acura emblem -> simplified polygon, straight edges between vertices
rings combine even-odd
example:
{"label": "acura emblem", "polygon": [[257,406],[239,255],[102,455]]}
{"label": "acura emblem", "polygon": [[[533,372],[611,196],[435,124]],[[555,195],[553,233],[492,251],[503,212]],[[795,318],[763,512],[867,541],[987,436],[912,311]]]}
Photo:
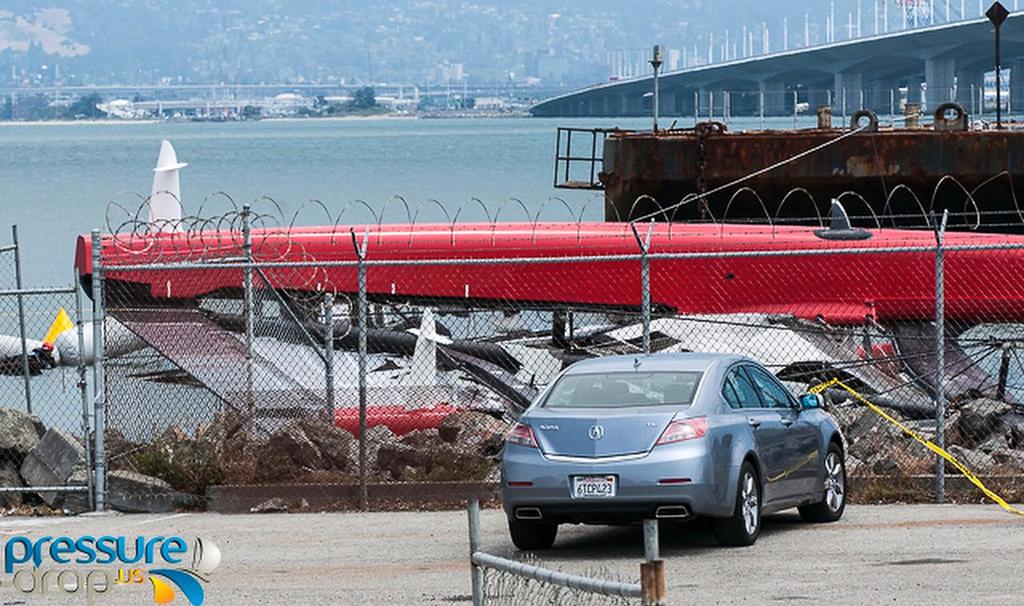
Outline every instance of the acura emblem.
{"label": "acura emblem", "polygon": [[593,425],[589,430],[588,435],[591,440],[599,440],[603,437],[605,432],[604,428],[600,425]]}

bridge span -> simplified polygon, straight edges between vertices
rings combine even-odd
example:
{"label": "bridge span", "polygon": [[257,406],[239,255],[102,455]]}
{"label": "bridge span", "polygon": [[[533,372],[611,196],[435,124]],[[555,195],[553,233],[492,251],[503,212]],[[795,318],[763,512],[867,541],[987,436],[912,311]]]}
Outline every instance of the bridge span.
{"label": "bridge span", "polygon": [[[833,105],[836,114],[848,115],[863,107],[882,113],[896,113],[903,102],[922,103],[927,111],[946,101],[957,101],[974,114],[995,110],[992,97],[986,96],[985,73],[994,71],[994,33],[991,23],[985,18],[895,32],[701,66],[661,74],[660,79],[660,112],[662,116],[791,115],[796,105],[806,103],[812,109],[821,105]],[[547,99],[530,109],[536,117],[620,117],[649,115],[653,84],[651,75],[601,84]],[[1011,14],[1002,27],[1002,67],[1010,72],[1010,94],[1003,98],[1004,109],[1024,112],[1024,11]]]}

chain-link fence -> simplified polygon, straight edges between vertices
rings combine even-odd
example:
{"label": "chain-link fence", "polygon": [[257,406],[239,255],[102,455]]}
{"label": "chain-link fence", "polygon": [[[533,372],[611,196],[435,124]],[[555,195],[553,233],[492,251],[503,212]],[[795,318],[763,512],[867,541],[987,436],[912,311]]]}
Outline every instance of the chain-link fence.
{"label": "chain-link fence", "polygon": [[[379,226],[369,238],[331,234],[331,246],[318,253],[302,234],[223,237],[199,259],[165,252],[161,264],[109,264],[103,269],[107,323],[108,454],[111,471],[135,478],[132,490],[193,502],[214,485],[256,485],[261,499],[279,496],[278,506],[299,506],[309,495],[297,485],[348,486],[317,504],[349,507],[417,497],[417,493],[495,481],[504,433],[521,411],[567,364],[593,356],[650,352],[709,351],[740,353],[762,361],[797,394],[832,378],[840,378],[920,434],[937,441],[997,490],[1019,499],[1024,493],[1024,367],[1017,349],[1024,334],[1024,247],[1008,236],[957,235],[940,249],[931,233],[881,229],[868,240],[838,240],[811,247],[783,225],[758,231],[768,246],[750,246],[752,227],[717,226],[699,238],[681,227],[661,227],[646,253],[645,227],[602,235],[576,233],[580,255],[537,256],[536,224],[515,256],[479,249],[461,257],[413,248],[413,235]],[[950,498],[976,499],[980,494],[938,464],[935,456],[886,420],[841,391],[829,391],[830,409],[846,435],[854,497],[863,501]],[[624,242],[637,252],[601,254]]]}
{"label": "chain-link fence", "polygon": [[91,455],[87,437],[90,432],[89,402],[86,391],[82,325],[82,302],[76,288],[25,288],[22,280],[21,253],[15,227],[10,245],[0,245],[0,507],[9,510],[37,504],[79,512],[91,509]]}

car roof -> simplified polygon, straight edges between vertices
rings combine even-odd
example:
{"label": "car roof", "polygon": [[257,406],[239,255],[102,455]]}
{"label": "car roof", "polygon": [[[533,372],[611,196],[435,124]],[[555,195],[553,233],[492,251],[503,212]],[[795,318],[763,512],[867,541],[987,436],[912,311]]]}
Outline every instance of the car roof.
{"label": "car roof", "polygon": [[680,353],[663,353],[647,355],[619,355],[588,359],[575,363],[566,370],[566,374],[576,374],[623,371],[706,371],[717,366],[725,366],[738,361],[749,361],[748,358],[734,354],[682,352]]}

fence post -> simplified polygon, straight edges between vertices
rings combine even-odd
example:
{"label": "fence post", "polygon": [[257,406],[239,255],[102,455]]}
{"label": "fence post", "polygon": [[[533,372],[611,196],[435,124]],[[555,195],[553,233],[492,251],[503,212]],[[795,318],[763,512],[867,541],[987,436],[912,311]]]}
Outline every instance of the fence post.
{"label": "fence post", "polygon": [[91,234],[92,252],[93,337],[94,389],[94,398],[95,462],[94,501],[96,511],[105,511],[107,503],[105,435],[106,425],[105,414],[104,335],[105,307],[101,258],[101,239],[99,230],[93,230]]}
{"label": "fence post", "polygon": [[479,520],[480,508],[478,499],[473,498],[469,500],[468,511],[469,537],[469,545],[471,569],[471,582],[472,602],[473,606],[484,606],[485,601],[484,590],[484,569],[476,564],[473,557],[480,547],[480,524]]}
{"label": "fence post", "polygon": [[89,402],[84,333],[83,308],[80,288],[77,282],[77,275],[75,275],[72,283],[75,289],[75,317],[77,344],[79,355],[77,367],[78,379],[77,386],[80,392],[82,407],[82,422],[85,456],[87,489],[90,508],[95,508],[95,496],[93,490],[93,480],[91,471],[93,467],[92,439],[90,441]]}
{"label": "fence post", "polygon": [[243,271],[243,313],[245,324],[245,351],[247,380],[246,391],[249,408],[255,405],[254,396],[253,347],[254,332],[253,303],[253,267],[251,220],[251,206],[247,204],[242,207],[241,216],[243,241],[242,246],[243,254],[246,265]]}
{"label": "fence post", "polygon": [[[934,402],[937,427],[936,436],[937,443],[940,448],[945,448],[945,437],[944,346],[944,238],[948,217],[948,209],[943,212],[941,223],[937,226],[936,237],[935,276],[935,353]],[[935,498],[937,503],[945,503],[945,460],[936,454],[935,483]]]}
{"label": "fence post", "polygon": [[27,413],[32,415],[31,378],[28,356],[25,319],[24,302],[23,296],[20,291],[24,288],[22,279],[20,247],[17,225],[12,225],[12,237],[15,271],[15,287],[19,292],[16,297],[18,312],[19,333],[21,344],[21,356],[26,406]]}
{"label": "fence post", "polygon": [[325,359],[325,397],[328,420],[333,426],[335,418],[335,379],[334,356],[334,297],[332,293],[325,293],[324,302],[324,319],[325,329],[324,333]]}
{"label": "fence post", "polygon": [[641,272],[641,313],[642,319],[642,346],[644,354],[651,354],[651,341],[650,336],[651,326],[651,301],[650,278],[650,262],[648,253],[654,225],[652,220],[649,227],[646,239],[641,239],[634,223],[630,224],[640,250]]}
{"label": "fence post", "polygon": [[357,241],[354,229],[350,233],[358,261],[357,271],[358,293],[357,299],[358,331],[358,370],[359,414],[359,463],[360,485],[360,509],[368,510],[368,473],[366,445],[367,417],[367,388],[366,384],[367,368],[367,318],[368,312],[366,271],[365,260],[368,237],[368,230],[364,234],[361,246]]}
{"label": "fence post", "polygon": [[666,585],[664,571],[664,563],[659,554],[659,542],[658,521],[654,519],[644,519],[643,523],[644,545],[644,561],[641,565],[641,598],[643,606],[657,606],[664,603],[666,596]]}

